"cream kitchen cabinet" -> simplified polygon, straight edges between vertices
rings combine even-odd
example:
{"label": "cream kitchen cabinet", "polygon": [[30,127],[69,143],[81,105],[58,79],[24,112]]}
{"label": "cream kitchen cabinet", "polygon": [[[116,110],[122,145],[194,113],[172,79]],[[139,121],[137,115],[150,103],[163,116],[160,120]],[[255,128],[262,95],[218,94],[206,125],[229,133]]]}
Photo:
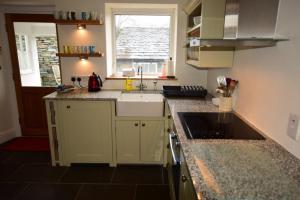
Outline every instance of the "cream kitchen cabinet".
{"label": "cream kitchen cabinet", "polygon": [[141,150],[141,154],[140,156],[141,162],[155,162],[159,163],[162,162],[163,154],[164,131],[164,121],[158,120],[157,121],[153,120],[149,121],[141,121],[141,133],[140,131],[141,142],[140,146]]}
{"label": "cream kitchen cabinet", "polygon": [[139,162],[140,140],[140,122],[138,121],[116,121],[116,134],[117,154],[117,162],[120,163],[135,163]]}
{"label": "cream kitchen cabinet", "polygon": [[163,164],[164,130],[164,120],[159,119],[157,120],[152,119],[150,120],[116,120],[116,139],[117,159],[117,163],[128,163],[145,164],[149,163],[156,164]]}
{"label": "cream kitchen cabinet", "polygon": [[58,101],[58,117],[59,127],[58,129],[60,137],[61,151],[61,161],[62,165],[70,165],[70,163],[112,163],[112,116],[112,106],[113,102],[107,101]]}

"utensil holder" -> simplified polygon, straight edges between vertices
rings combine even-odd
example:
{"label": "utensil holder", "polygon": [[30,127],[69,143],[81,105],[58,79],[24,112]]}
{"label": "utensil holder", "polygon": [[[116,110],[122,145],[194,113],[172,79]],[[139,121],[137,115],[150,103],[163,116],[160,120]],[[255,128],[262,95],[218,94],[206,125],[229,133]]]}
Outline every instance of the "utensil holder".
{"label": "utensil holder", "polygon": [[232,111],[232,97],[220,97],[219,110],[219,111],[224,112],[228,112]]}

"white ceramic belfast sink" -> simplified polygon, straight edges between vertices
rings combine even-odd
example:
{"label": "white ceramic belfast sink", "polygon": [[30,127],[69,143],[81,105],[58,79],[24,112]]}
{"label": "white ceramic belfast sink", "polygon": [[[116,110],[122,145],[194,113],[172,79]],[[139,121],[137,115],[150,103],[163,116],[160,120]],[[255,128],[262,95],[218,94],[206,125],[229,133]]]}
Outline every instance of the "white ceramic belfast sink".
{"label": "white ceramic belfast sink", "polygon": [[120,97],[118,98],[117,103],[117,116],[140,117],[162,117],[163,115],[164,103],[164,99],[162,95],[160,94],[137,93],[136,93],[122,93]]}

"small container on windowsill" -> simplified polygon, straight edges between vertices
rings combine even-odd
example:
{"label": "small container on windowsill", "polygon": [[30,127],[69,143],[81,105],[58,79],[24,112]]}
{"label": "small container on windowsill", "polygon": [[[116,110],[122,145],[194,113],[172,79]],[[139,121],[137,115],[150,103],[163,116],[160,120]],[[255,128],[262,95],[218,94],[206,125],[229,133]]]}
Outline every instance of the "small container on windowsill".
{"label": "small container on windowsill", "polygon": [[232,110],[232,97],[220,97],[219,107],[219,111],[222,112],[231,112]]}

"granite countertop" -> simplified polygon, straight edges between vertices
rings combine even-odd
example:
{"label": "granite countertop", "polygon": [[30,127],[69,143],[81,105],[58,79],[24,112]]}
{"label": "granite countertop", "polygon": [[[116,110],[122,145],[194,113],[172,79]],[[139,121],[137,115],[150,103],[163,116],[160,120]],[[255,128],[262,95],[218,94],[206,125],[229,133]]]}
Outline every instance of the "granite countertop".
{"label": "granite countertop", "polygon": [[283,199],[300,200],[300,160],[295,157],[269,138],[265,136],[266,140],[198,140],[187,140],[177,112],[218,112],[218,109],[208,100],[193,100],[167,99],[168,102],[185,158],[196,191],[199,199],[227,199],[234,200],[245,199],[249,200],[270,199]]}
{"label": "granite countertop", "polygon": [[48,100],[104,100],[114,100],[116,101],[121,95],[121,91],[106,90],[102,90],[97,92],[87,92],[89,91],[85,88],[81,88],[83,89],[76,89],[70,92],[66,93],[60,93],[54,92],[50,94],[43,97],[43,99]]}

